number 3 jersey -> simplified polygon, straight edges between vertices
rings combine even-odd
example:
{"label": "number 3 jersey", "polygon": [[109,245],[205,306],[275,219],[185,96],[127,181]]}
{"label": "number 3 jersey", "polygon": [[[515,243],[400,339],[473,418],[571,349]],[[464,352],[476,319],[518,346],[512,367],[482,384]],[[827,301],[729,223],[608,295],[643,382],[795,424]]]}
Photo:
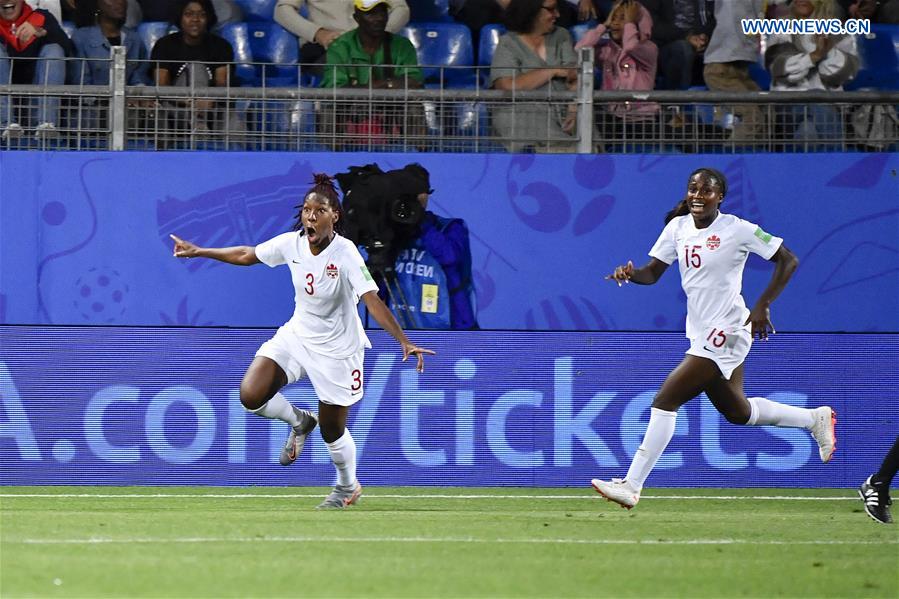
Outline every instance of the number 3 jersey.
{"label": "number 3 jersey", "polygon": [[306,237],[297,232],[289,232],[255,246],[255,253],[261,262],[271,267],[288,264],[295,289],[295,312],[285,326],[294,330],[309,350],[336,358],[344,358],[371,346],[358,315],[357,306],[359,298],[367,292],[378,290],[358,250],[352,242],[336,234],[328,247],[318,255],[313,255]]}
{"label": "number 3 jersey", "polygon": [[692,215],[676,217],[669,222],[648,254],[670,265],[676,260],[679,266],[683,289],[687,297],[686,337],[693,339],[711,326],[729,332],[742,328],[749,314],[741,294],[743,270],[750,251],[768,260],[775,254],[784,240],[764,232],[759,226],[731,215],[720,213],[710,226],[703,229],[696,229]]}

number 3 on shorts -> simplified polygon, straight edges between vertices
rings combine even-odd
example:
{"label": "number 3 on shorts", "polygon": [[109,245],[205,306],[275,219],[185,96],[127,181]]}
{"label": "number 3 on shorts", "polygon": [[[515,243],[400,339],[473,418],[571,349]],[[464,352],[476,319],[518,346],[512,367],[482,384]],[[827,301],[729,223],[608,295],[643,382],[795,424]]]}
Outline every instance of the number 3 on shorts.
{"label": "number 3 on shorts", "polygon": [[351,390],[352,392],[359,391],[362,387],[362,372],[358,369],[354,369],[351,374],[352,381]]}

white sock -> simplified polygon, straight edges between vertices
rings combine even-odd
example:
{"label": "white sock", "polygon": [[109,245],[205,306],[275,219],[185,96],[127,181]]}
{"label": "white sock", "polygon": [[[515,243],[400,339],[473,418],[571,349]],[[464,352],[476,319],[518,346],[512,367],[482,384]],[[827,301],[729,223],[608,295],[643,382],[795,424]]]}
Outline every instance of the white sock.
{"label": "white sock", "polygon": [[285,422],[292,426],[296,426],[300,423],[300,419],[296,414],[290,402],[280,393],[275,393],[275,395],[259,408],[255,410],[249,410],[253,413],[270,419],[277,419]]}
{"label": "white sock", "polygon": [[326,443],[331,456],[332,461],[336,468],[338,477],[337,484],[344,487],[355,487],[356,483],[356,446],[353,438],[347,428],[344,433],[339,439],[331,443]]}
{"label": "white sock", "polygon": [[751,407],[751,414],[747,425],[755,425],[759,426],[770,425],[782,427],[791,427],[811,429],[815,422],[812,410],[775,402],[761,397],[747,397]]}
{"label": "white sock", "polygon": [[670,441],[675,431],[677,413],[655,408],[651,408],[650,420],[642,443],[635,454],[625,479],[639,492],[642,488],[645,481],[657,461]]}

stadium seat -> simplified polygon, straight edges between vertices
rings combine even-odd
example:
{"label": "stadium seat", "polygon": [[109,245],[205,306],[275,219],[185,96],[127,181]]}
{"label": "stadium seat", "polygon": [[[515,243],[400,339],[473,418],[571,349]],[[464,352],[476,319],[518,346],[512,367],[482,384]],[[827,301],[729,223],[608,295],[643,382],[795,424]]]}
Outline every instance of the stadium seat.
{"label": "stadium seat", "polygon": [[575,25],[569,28],[573,43],[576,43],[581,40],[588,31],[596,27],[598,23],[595,21],[587,21]]}
{"label": "stadium seat", "polygon": [[316,132],[314,103],[306,100],[284,101],[263,101],[251,102],[247,112],[248,133],[251,139],[250,146],[258,149],[280,151],[317,149],[313,140]]}
{"label": "stadium seat", "polygon": [[68,37],[71,38],[76,28],[74,22],[68,21],[64,21],[59,24],[65,32]]}
{"label": "stadium seat", "polygon": [[255,22],[259,21],[264,22],[269,21],[273,21],[276,0],[236,0],[236,4],[240,7],[244,15],[244,20],[250,22]]}
{"label": "stadium seat", "polygon": [[298,48],[298,39],[275,22],[247,22],[251,57],[258,62],[266,64],[255,64],[255,76],[254,85],[259,86],[294,86],[298,84],[300,70],[298,66],[299,55]]}
{"label": "stadium seat", "polygon": [[500,36],[507,32],[505,28],[502,24],[488,24],[481,29],[480,36],[478,54],[478,65],[490,67],[492,61],[493,55],[498,44]]}
{"label": "stadium seat", "polygon": [[848,90],[853,90],[865,88],[872,88],[882,90],[899,90],[899,25],[872,24],[871,34],[867,36],[861,35],[857,37],[858,48],[861,61],[861,68],[856,78],[844,87]]}
{"label": "stadium seat", "polygon": [[223,26],[218,34],[225,39],[231,44],[234,54],[234,60],[236,64],[236,73],[241,85],[253,85],[256,80],[256,70],[253,64],[253,55],[250,48],[249,33],[248,28],[246,23],[230,23]]}
{"label": "stadium seat", "polygon": [[[422,67],[426,87],[442,87],[449,88],[474,87],[473,52],[470,31],[467,26],[456,23],[417,23],[405,27],[400,33],[408,38],[416,48],[419,63]],[[442,71],[441,67],[450,67]],[[441,81],[441,70],[444,74]]]}
{"label": "stadium seat", "polygon": [[146,48],[148,56],[151,54],[153,47],[158,40],[167,35],[177,30],[170,22],[159,21],[157,22],[147,22],[141,23],[138,27],[138,33]]}
{"label": "stadium seat", "polygon": [[410,22],[415,23],[448,22],[452,21],[452,17],[449,14],[449,0],[409,0],[408,3],[410,10]]}

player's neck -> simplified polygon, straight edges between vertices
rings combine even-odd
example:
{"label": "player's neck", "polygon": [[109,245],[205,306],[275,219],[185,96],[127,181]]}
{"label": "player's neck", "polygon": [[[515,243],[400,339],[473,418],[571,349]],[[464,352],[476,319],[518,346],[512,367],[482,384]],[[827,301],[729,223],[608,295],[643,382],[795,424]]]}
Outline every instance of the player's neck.
{"label": "player's neck", "polygon": [[703,229],[707,228],[716,220],[720,213],[717,209],[714,214],[708,217],[701,218],[693,217],[694,225],[696,229]]}

